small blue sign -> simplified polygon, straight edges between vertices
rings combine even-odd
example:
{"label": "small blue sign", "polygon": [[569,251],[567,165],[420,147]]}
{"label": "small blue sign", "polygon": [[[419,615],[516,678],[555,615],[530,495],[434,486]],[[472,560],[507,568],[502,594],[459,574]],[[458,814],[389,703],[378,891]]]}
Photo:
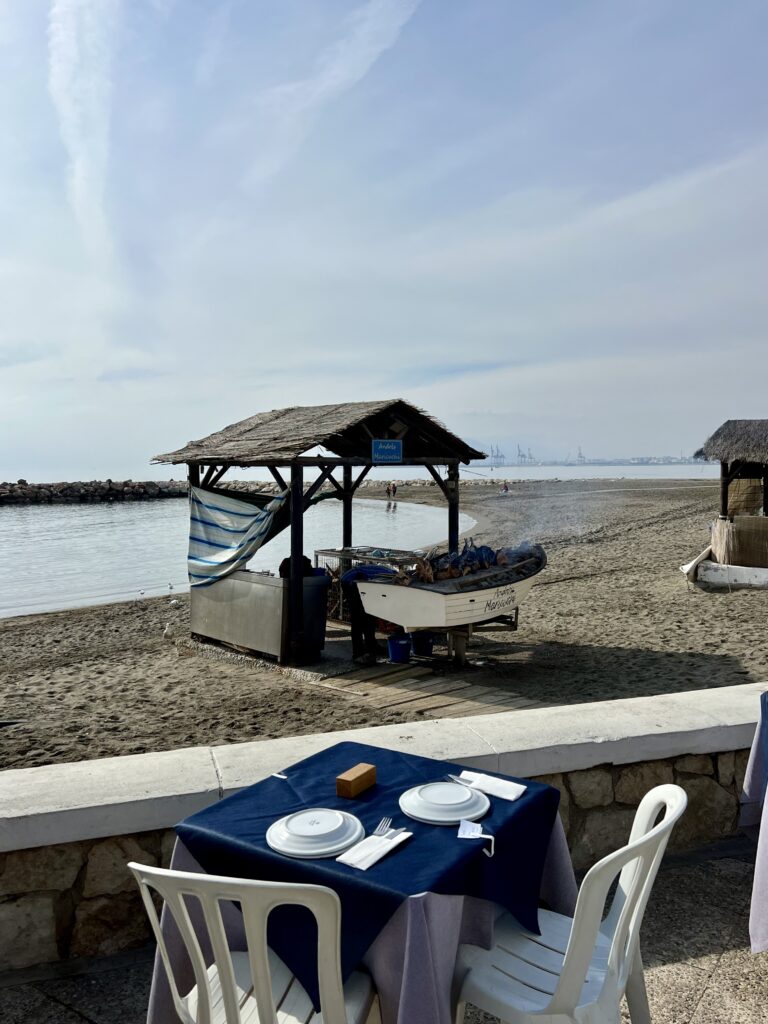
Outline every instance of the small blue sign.
{"label": "small blue sign", "polygon": [[403,444],[402,440],[377,439],[372,439],[372,463],[377,464],[387,463],[394,464],[401,463],[403,458]]}

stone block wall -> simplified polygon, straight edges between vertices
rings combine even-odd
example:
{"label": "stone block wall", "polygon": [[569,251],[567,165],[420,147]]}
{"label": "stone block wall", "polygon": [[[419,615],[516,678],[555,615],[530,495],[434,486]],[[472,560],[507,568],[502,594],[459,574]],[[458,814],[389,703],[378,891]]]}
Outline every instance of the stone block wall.
{"label": "stone block wall", "polygon": [[637,806],[645,793],[655,786],[667,783],[679,784],[688,794],[688,806],[670,841],[670,850],[695,847],[737,833],[739,799],[749,754],[748,750],[715,754],[690,754],[674,758],[617,766],[608,764],[578,771],[539,776],[537,780],[554,785],[561,793],[560,811],[576,871],[584,872],[595,862],[624,843],[628,836]]}
{"label": "stone block wall", "polygon": [[161,830],[135,835],[64,844],[0,854],[0,970],[17,969],[63,959],[108,955],[143,944],[150,938],[150,929],[135,880],[126,866],[129,861],[168,866],[175,836],[172,831]]}
{"label": "stone block wall", "polygon": [[[108,955],[143,944],[150,938],[149,926],[134,879],[125,866],[130,861],[168,866],[175,836],[172,831],[159,830],[132,835],[70,843],[0,854],[0,970],[21,968],[62,959]],[[687,791],[690,804],[672,839],[672,848],[694,847],[736,833],[740,793],[749,751],[712,754],[698,754],[618,766],[609,764],[582,770],[536,777],[561,791],[561,813],[577,873],[585,871],[592,863],[626,842],[639,799],[653,786],[674,781]]]}

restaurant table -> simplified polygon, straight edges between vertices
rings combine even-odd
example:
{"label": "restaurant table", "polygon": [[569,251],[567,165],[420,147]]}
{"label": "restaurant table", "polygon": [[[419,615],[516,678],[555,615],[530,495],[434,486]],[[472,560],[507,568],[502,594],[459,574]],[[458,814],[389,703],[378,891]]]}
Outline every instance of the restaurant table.
{"label": "restaurant table", "polygon": [[[341,953],[343,979],[363,964],[371,973],[379,995],[383,1024],[449,1024],[452,1020],[452,983],[458,946],[464,941],[490,948],[496,916],[505,909],[531,931],[538,932],[537,909],[540,898],[556,911],[572,914],[577,889],[558,809],[559,791],[544,784],[525,781],[525,793],[515,802],[493,797],[482,828],[495,836],[495,856],[485,856],[486,842],[457,839],[456,828],[417,823],[400,812],[397,798],[412,786],[442,779],[447,772],[461,772],[461,765],[350,742],[335,745],[274,775],[209,807],[178,824],[172,868],[283,882],[321,884],[336,890],[342,904]],[[330,859],[295,859],[270,850],[265,841],[266,828],[282,816],[312,806],[336,807],[357,815],[369,834],[384,815],[393,817],[395,827],[407,826],[413,837],[365,872]],[[315,924],[305,909],[280,907],[270,918],[269,943],[316,1001]],[[351,801],[335,796],[335,776],[360,761],[377,765],[377,784]],[[153,978],[148,1024],[171,1024],[175,1018],[167,982],[158,957]],[[163,925],[181,988],[194,982],[174,924],[166,914]],[[231,948],[244,949],[240,914],[233,908],[226,918]]]}
{"label": "restaurant table", "polygon": [[750,753],[741,796],[740,824],[743,829],[757,838],[757,846],[750,914],[750,936],[752,952],[756,953],[768,951],[768,815],[765,798],[768,785],[768,691],[761,694],[760,703],[761,711]]}

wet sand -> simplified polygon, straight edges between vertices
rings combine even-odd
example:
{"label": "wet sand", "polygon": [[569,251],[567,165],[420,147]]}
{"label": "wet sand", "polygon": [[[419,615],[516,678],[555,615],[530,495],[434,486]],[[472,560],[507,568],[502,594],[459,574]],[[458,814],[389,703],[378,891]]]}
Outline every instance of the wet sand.
{"label": "wet sand", "polygon": [[[493,682],[540,703],[583,702],[768,680],[768,646],[765,641],[768,593],[749,591],[715,594],[689,588],[678,567],[705,547],[718,500],[715,481],[610,481],[532,482],[511,486],[509,495],[500,495],[496,486],[463,487],[462,508],[476,518],[475,538],[496,545],[528,538],[544,543],[550,563],[521,609],[517,634],[483,634],[470,648],[471,665],[462,670],[473,683]],[[417,716],[400,708],[379,709],[318,685],[299,682],[253,664],[199,656],[181,642],[187,633],[188,599],[155,599],[0,620],[0,768],[20,767],[202,744],[223,743],[412,720]],[[436,504],[444,501],[435,487],[399,487],[398,499]],[[168,622],[174,637],[162,637]]]}

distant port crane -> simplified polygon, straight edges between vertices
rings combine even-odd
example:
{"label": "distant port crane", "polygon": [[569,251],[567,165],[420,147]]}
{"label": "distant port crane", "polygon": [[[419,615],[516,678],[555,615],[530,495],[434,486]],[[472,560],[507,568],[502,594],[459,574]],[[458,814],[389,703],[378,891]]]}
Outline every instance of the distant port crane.
{"label": "distant port crane", "polygon": [[498,446],[490,445],[490,451],[489,460],[492,466],[496,467],[500,467],[506,464],[506,457]]}

